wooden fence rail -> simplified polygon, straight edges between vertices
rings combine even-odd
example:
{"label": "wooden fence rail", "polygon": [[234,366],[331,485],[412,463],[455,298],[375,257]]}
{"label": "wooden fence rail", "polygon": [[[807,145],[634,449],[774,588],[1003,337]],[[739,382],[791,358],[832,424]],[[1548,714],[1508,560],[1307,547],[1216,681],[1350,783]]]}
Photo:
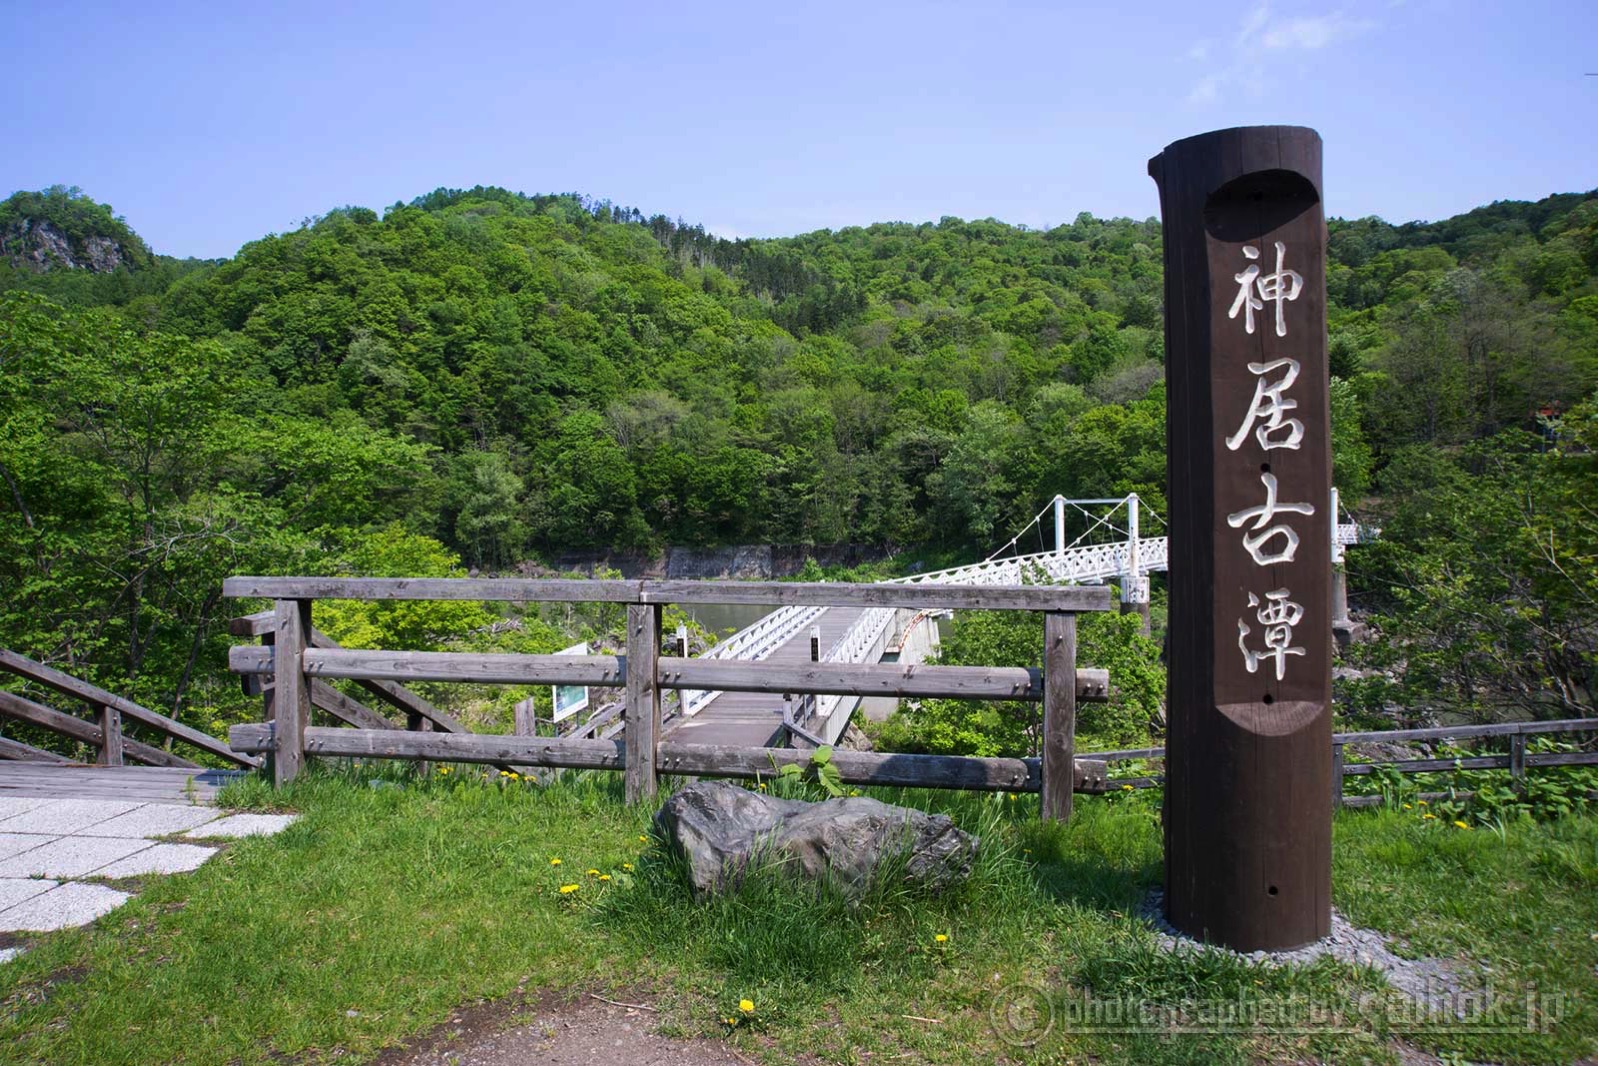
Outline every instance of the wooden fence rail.
{"label": "wooden fence rail", "polygon": [[[292,780],[309,755],[491,763],[516,767],[570,767],[621,770],[630,801],[653,795],[660,773],[754,778],[810,757],[804,750],[684,744],[661,738],[662,692],[691,690],[1035,701],[1044,705],[1042,759],[980,759],[836,751],[833,758],[844,781],[853,783],[1040,792],[1046,817],[1068,818],[1073,792],[1104,789],[1103,763],[1075,760],[1074,721],[1078,701],[1108,699],[1108,673],[1076,668],[1075,614],[1110,608],[1108,588],[1069,586],[926,586],[812,583],[467,579],[358,579],[234,577],[223,584],[228,597],[271,597],[274,609],[233,621],[232,633],[261,638],[262,646],[232,648],[229,666],[267,695],[266,724],[235,726],[229,740],[239,753],[268,755],[277,784]],[[815,662],[798,665],[661,656],[660,610],[665,603],[694,603],[1020,610],[1044,613],[1042,669]],[[622,655],[513,655],[342,649],[312,626],[312,603],[317,598],[385,600],[422,599],[625,603],[627,607],[626,649]],[[624,689],[621,740],[477,735],[399,685],[416,681],[586,685]],[[352,680],[380,699],[409,712],[406,730],[333,688],[330,680]],[[309,724],[313,705],[356,728],[325,728]]]}
{"label": "wooden fence rail", "polygon": [[[163,749],[125,736],[123,719],[131,720],[202,751],[241,766],[256,767],[261,760],[237,752],[218,739],[145,707],[9,650],[0,647],[0,669],[88,705],[95,715],[92,721],[67,714],[19,694],[0,689],[0,717],[25,722],[97,748],[101,765],[121,766],[129,759],[149,765],[194,768],[199,764]],[[52,762],[71,762],[58,754],[7,738],[0,745],[0,758]]]}
{"label": "wooden fence rail", "polygon": [[[1332,804],[1336,806],[1366,806],[1380,799],[1368,796],[1344,797],[1343,777],[1370,774],[1386,768],[1402,774],[1442,772],[1454,769],[1509,769],[1513,782],[1523,782],[1528,767],[1586,765],[1598,765],[1598,751],[1552,752],[1527,752],[1527,739],[1531,736],[1590,733],[1598,734],[1598,718],[1432,727],[1418,729],[1340,733],[1333,736]],[[1346,747],[1351,744],[1430,741],[1508,738],[1509,750],[1506,754],[1447,758],[1413,759],[1370,759],[1353,763],[1346,762]],[[1166,754],[1163,748],[1140,748],[1091,753],[1084,756],[1110,765],[1126,761],[1160,759]],[[1154,788],[1163,783],[1162,775],[1109,778],[1110,787]]]}

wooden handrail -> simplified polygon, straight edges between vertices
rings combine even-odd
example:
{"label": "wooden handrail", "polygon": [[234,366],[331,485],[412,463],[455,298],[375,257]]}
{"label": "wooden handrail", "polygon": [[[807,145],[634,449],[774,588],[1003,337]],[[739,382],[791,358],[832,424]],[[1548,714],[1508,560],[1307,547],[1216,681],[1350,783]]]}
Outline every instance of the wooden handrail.
{"label": "wooden handrail", "polygon": [[231,577],[224,581],[224,595],[237,598],[263,597],[278,600],[350,599],[357,600],[464,600],[518,602],[607,602],[640,605],[687,604],[730,604],[886,607],[1084,612],[1110,609],[1111,593],[1107,587],[1036,585],[989,586],[713,581],[634,581],[539,579]]}
{"label": "wooden handrail", "polygon": [[[832,663],[771,664],[663,657],[658,660],[661,689],[710,689],[730,691],[1041,701],[1044,690],[1043,672],[1035,668],[978,667]],[[366,680],[443,681],[484,684],[533,684],[623,687],[627,680],[627,656],[502,654],[334,649],[316,648],[302,652],[302,670],[309,677]],[[277,666],[271,646],[238,646],[230,649],[229,666],[235,673],[269,676]],[[1077,700],[1108,701],[1109,672],[1099,669],[1076,669]]]}
{"label": "wooden handrail", "polygon": [[[104,743],[104,722],[111,722],[115,731],[120,733],[119,716],[131,719],[208,753],[242,766],[257,767],[261,761],[235,752],[224,742],[124,698],[4,648],[0,648],[0,668],[68,696],[85,701],[97,709],[108,708],[116,715],[102,715],[101,734]],[[131,753],[137,753],[137,747],[125,741],[120,747]]]}
{"label": "wooden handrail", "polygon": [[[623,770],[626,745],[621,741],[583,740],[505,735],[390,732],[311,727],[304,734],[305,754],[328,757],[423,759],[468,763],[523,762],[541,766],[599,770]],[[836,750],[831,757],[844,784],[1035,792],[1042,791],[1042,759],[987,758]],[[657,745],[657,760],[662,773],[754,779],[774,777],[783,765],[807,765],[812,752],[797,749],[708,745],[664,740]],[[234,725],[229,740],[240,751],[269,752],[273,746],[274,723]],[[1072,791],[1093,793],[1106,790],[1104,763],[1088,758],[1075,759]]]}
{"label": "wooden handrail", "polygon": [[[102,725],[67,714],[8,691],[0,691],[0,715],[39,726],[63,736],[104,750],[106,731]],[[198,769],[198,764],[152,745],[144,744],[122,734],[119,727],[112,732],[119,737],[124,755],[149,765]]]}
{"label": "wooden handrail", "polygon": [[[1598,718],[1434,727],[1406,730],[1374,731],[1333,734],[1334,745],[1456,739],[1469,739],[1586,732],[1598,732]],[[1164,747],[1085,753],[1093,758],[1108,762],[1164,758]],[[1442,760],[1451,765],[1453,760]]]}

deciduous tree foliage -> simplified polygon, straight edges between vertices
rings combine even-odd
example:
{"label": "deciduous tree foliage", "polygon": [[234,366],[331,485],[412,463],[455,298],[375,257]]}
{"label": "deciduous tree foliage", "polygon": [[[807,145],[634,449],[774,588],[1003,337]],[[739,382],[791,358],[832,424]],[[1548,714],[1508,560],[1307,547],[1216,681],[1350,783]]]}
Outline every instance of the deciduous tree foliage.
{"label": "deciduous tree foliage", "polygon": [[[222,678],[220,577],[246,571],[354,571],[436,541],[448,567],[498,568],[575,549],[748,542],[859,543],[972,558],[998,547],[1051,496],[1143,495],[1156,515],[1165,508],[1160,232],[1156,220],[1078,218],[1045,231],[955,218],[824,231],[779,240],[723,241],[692,225],[573,195],[529,196],[483,187],[437,191],[382,211],[346,206],[210,264],[137,253],[109,275],[0,266],[0,642],[68,665],[157,706],[214,718],[241,704]],[[1564,611],[1559,649],[1518,658],[1529,684],[1564,686],[1561,701],[1591,699],[1579,677],[1591,606],[1528,563],[1550,534],[1559,569],[1593,495],[1570,436],[1546,452],[1474,444],[1570,411],[1598,382],[1598,198],[1573,194],[1489,207],[1433,224],[1332,220],[1329,251],[1335,464],[1349,505],[1365,504],[1388,528],[1381,580],[1426,601],[1405,615],[1432,622],[1404,639],[1453,648],[1439,571],[1448,544],[1425,530],[1448,527],[1467,552],[1514,519],[1528,532],[1500,591],[1471,585],[1475,598],[1515,594],[1542,611]],[[66,189],[11,198],[0,217],[47,216],[81,236],[111,236],[143,248],[109,208]],[[1537,496],[1538,520],[1472,509],[1484,485],[1519,486],[1546,475],[1563,488]],[[1434,463],[1436,492],[1408,475],[1420,453]],[[1414,507],[1448,508],[1445,522],[1406,521]],[[1511,634],[1483,635],[1501,656]]]}

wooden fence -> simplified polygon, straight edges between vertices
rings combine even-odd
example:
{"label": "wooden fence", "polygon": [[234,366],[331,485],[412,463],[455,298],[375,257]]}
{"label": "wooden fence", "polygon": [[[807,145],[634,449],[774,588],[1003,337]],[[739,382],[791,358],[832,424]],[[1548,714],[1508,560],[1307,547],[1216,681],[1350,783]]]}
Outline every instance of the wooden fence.
{"label": "wooden fence", "polygon": [[[0,669],[88,705],[93,716],[91,720],[63,712],[15,692],[0,690],[0,716],[37,726],[64,737],[96,748],[100,765],[121,766],[128,760],[155,766],[198,768],[197,763],[124,734],[124,720],[132,721],[199,750],[241,766],[257,767],[261,760],[235,751],[214,737],[136,703],[9,650],[0,648]],[[9,738],[0,738],[0,758],[51,763],[72,763],[66,756]]]}
{"label": "wooden fence", "polygon": [[[1340,733],[1333,736],[1332,806],[1369,806],[1381,803],[1381,796],[1344,796],[1343,778],[1370,774],[1383,767],[1405,774],[1487,769],[1509,769],[1512,782],[1523,782],[1528,767],[1598,765],[1598,751],[1548,752],[1527,752],[1527,739],[1539,735],[1598,734],[1598,718],[1435,727],[1417,729]],[[1472,739],[1507,739],[1508,747],[1506,754],[1416,759],[1389,759],[1369,758],[1352,763],[1346,760],[1346,747],[1359,744],[1410,742],[1428,743]],[[1162,747],[1089,753],[1082,757],[1112,765],[1117,762],[1163,759],[1165,752]],[[1164,783],[1161,775],[1107,778],[1111,789],[1157,787]]]}
{"label": "wooden fence", "polygon": [[[1069,817],[1073,792],[1105,789],[1104,763],[1074,758],[1074,726],[1077,701],[1108,699],[1107,673],[1076,669],[1076,613],[1110,609],[1108,588],[1069,586],[961,586],[748,582],[477,579],[354,579],[234,577],[223,586],[227,597],[273,599],[273,611],[236,621],[235,633],[261,637],[263,645],[234,647],[229,666],[240,674],[266,679],[268,722],[233,727],[229,739],[235,751],[269,755],[275,783],[292,781],[310,755],[622,770],[629,801],[654,795],[659,774],[753,778],[770,775],[781,765],[808,762],[808,750],[678,743],[661,737],[661,693],[689,690],[1038,701],[1044,706],[1041,759],[987,758],[837,751],[832,759],[844,783],[1039,792],[1045,818]],[[661,656],[661,609],[667,603],[1022,610],[1042,613],[1043,669],[822,662],[795,665]],[[626,654],[576,656],[356,650],[341,648],[313,627],[313,602],[318,599],[609,602],[627,605]],[[476,734],[399,685],[413,681],[607,686],[625,689],[620,739],[585,739]],[[347,679],[408,715],[404,729],[332,687],[333,679]],[[354,729],[310,725],[311,708],[320,708]]]}

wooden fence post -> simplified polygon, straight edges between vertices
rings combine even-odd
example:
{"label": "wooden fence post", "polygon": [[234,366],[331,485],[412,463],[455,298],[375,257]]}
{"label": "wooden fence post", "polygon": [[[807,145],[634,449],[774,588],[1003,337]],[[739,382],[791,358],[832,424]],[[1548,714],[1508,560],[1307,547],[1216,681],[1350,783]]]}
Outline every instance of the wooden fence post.
{"label": "wooden fence post", "polygon": [[112,766],[124,766],[123,738],[120,712],[114,707],[107,704],[99,704],[97,709],[102,735],[99,760],[99,765]]}
{"label": "wooden fence post", "polygon": [[275,602],[273,697],[273,716],[274,726],[272,760],[274,786],[281,787],[288,784],[298,775],[304,764],[304,732],[310,716],[310,686],[303,672],[303,653],[310,642],[311,626],[311,600],[279,600]]}
{"label": "wooden fence post", "polygon": [[656,750],[660,729],[660,702],[658,678],[661,609],[659,605],[633,604],[628,607],[624,717],[625,757],[625,791],[627,802],[636,803],[653,797],[657,789]]}
{"label": "wooden fence post", "polygon": [[1076,708],[1076,620],[1073,613],[1050,611],[1045,613],[1043,671],[1043,730],[1041,812],[1043,819],[1065,821],[1071,817],[1075,776],[1074,753],[1074,728]]}
{"label": "wooden fence post", "polygon": [[[429,719],[417,712],[413,711],[407,713],[407,730],[414,732],[432,732],[435,724]],[[427,760],[420,760],[417,764],[418,776],[425,780],[432,772],[432,763]]]}
{"label": "wooden fence post", "polygon": [[1527,738],[1523,733],[1511,734],[1510,741],[1509,766],[1512,779],[1512,785],[1517,791],[1523,789],[1525,785]]}
{"label": "wooden fence post", "polygon": [[1345,756],[1343,743],[1334,743],[1333,748],[1332,777],[1332,808],[1334,813],[1343,806],[1343,771]]}

